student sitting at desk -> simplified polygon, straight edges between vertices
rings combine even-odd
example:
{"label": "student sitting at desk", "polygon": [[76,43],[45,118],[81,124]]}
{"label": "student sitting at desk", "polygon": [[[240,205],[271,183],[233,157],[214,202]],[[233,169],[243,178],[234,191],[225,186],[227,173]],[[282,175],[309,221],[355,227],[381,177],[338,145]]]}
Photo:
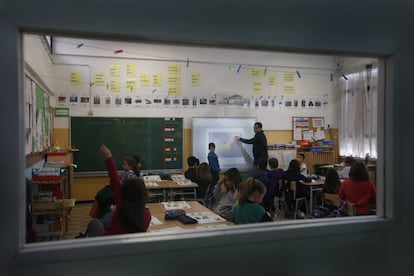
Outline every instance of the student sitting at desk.
{"label": "student sitting at desk", "polygon": [[349,177],[349,173],[351,166],[355,161],[353,157],[349,156],[347,157],[345,157],[344,164],[344,166],[338,170],[339,176],[340,178],[344,179],[348,179]]}
{"label": "student sitting at desk", "polygon": [[304,175],[307,175],[308,174],[307,169],[307,167],[305,163],[304,164],[305,159],[305,155],[302,153],[298,153],[296,158],[299,163],[300,167],[300,173]]}
{"label": "student sitting at desk", "polygon": [[197,174],[196,170],[198,165],[199,165],[199,159],[194,156],[191,156],[187,158],[187,163],[189,168],[186,170],[184,174],[185,178],[190,179],[192,182],[196,182],[197,178]]}
{"label": "student sitting at desk", "polygon": [[[304,176],[300,171],[300,164],[298,160],[294,159],[290,163],[287,171],[285,171],[283,175],[284,185],[284,191],[288,209],[291,212],[293,212],[295,205],[294,191],[291,188],[290,183],[295,181],[296,185],[296,198],[306,196],[303,189],[301,182],[302,181],[309,183],[312,182],[312,179]],[[302,218],[306,217],[302,210],[297,210],[297,217]]]}
{"label": "student sitting at desk", "polygon": [[[324,194],[337,195],[338,197],[341,184],[338,173],[334,168],[328,168],[325,174],[325,179],[323,189]],[[337,208],[334,203],[329,201],[330,200],[325,200],[324,203],[324,207],[328,208],[331,211]]]}
{"label": "student sitting at desk", "polygon": [[213,178],[212,177],[210,166],[205,162],[203,162],[197,167],[196,172],[196,180],[195,182],[198,186],[197,191],[197,199],[203,200],[204,202],[207,192],[208,188],[212,185]]}
{"label": "student sitting at desk", "polygon": [[100,220],[94,218],[88,225],[88,236],[111,235],[140,232],[146,232],[149,226],[151,219],[150,211],[145,206],[147,202],[148,194],[143,180],[139,178],[130,178],[121,186],[120,178],[117,172],[116,166],[110,150],[104,145],[102,145],[99,150],[105,158],[105,163],[110,180],[110,185],[116,209],[109,225],[105,230]]}
{"label": "student sitting at desk", "polygon": [[354,162],[351,167],[349,174],[349,180],[345,180],[341,185],[340,189],[339,194],[340,199],[344,201],[354,203],[356,211],[356,215],[372,215],[373,213],[370,208],[370,203],[376,203],[376,189],[373,183],[370,181],[368,172],[363,162]]}
{"label": "student sitting at desk", "polygon": [[224,174],[224,181],[220,183],[218,182],[215,187],[214,190],[215,206],[213,207],[213,211],[227,220],[230,221],[233,219],[232,212],[233,205],[236,203],[236,199],[235,195],[237,188],[241,181],[241,177],[238,168],[229,168]]}
{"label": "student sitting at desk", "polygon": [[266,194],[263,200],[263,204],[264,204],[266,210],[271,211],[275,211],[274,200],[275,196],[280,197],[280,194],[282,186],[282,181],[284,170],[278,167],[279,163],[277,158],[270,158],[268,162],[270,169],[267,174],[267,182],[268,180],[267,190]]}
{"label": "student sitting at desk", "polygon": [[233,216],[235,224],[239,224],[254,223],[261,222],[272,221],[271,217],[266,211],[262,205],[260,205],[266,192],[266,188],[264,184],[260,181],[250,177],[241,183],[238,190],[238,203],[234,206],[233,211]]}

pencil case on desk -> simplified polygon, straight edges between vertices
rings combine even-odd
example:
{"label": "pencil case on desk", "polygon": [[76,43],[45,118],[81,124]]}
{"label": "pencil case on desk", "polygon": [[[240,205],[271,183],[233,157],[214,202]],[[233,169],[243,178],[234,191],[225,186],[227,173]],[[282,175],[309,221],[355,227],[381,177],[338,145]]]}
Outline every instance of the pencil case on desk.
{"label": "pencil case on desk", "polygon": [[183,215],[179,215],[176,219],[182,223],[185,224],[194,224],[199,222],[195,219],[190,217],[185,214]]}
{"label": "pencil case on desk", "polygon": [[165,212],[165,220],[177,220],[184,224],[193,224],[198,222],[198,221],[186,215],[184,210],[180,209],[176,209],[174,210],[170,210]]}

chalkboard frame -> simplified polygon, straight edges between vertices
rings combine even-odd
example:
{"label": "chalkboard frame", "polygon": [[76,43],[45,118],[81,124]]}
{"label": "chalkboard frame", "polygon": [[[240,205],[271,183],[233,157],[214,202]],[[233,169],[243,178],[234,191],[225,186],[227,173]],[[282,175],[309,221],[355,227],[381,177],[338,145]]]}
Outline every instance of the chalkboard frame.
{"label": "chalkboard frame", "polygon": [[79,149],[79,151],[74,153],[74,162],[78,167],[74,173],[99,174],[105,173],[104,161],[98,150],[100,145],[105,144],[110,148],[114,157],[118,170],[122,170],[122,161],[125,156],[129,156],[136,155],[140,156],[142,165],[141,170],[146,171],[182,171],[183,167],[183,118],[173,117],[94,117],[70,116],[70,132],[71,146]]}

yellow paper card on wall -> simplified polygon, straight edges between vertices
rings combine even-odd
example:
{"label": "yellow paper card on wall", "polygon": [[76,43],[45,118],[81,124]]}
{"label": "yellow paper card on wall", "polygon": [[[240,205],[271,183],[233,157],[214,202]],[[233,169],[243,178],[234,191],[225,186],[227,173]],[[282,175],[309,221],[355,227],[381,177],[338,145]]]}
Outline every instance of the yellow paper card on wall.
{"label": "yellow paper card on wall", "polygon": [[181,86],[181,77],[180,75],[170,74],[168,76],[168,85],[171,86]]}
{"label": "yellow paper card on wall", "polygon": [[285,85],[284,88],[284,93],[289,94],[293,94],[295,91],[295,89],[293,85]]}
{"label": "yellow paper card on wall", "polygon": [[262,92],[262,83],[260,82],[254,82],[253,85],[253,90],[255,94],[262,94],[263,90]]}
{"label": "yellow paper card on wall", "polygon": [[102,72],[96,72],[95,75],[94,85],[97,86],[104,86],[105,84],[105,74]]}
{"label": "yellow paper card on wall", "polygon": [[126,69],[127,77],[135,77],[136,75],[136,64],[132,63],[128,63],[126,66]]}
{"label": "yellow paper card on wall", "polygon": [[143,87],[149,87],[150,85],[150,74],[146,73],[141,73],[140,76],[140,86]]}
{"label": "yellow paper card on wall", "polygon": [[191,82],[192,86],[200,86],[200,74],[198,73],[192,73],[191,78]]}
{"label": "yellow paper card on wall", "polygon": [[162,77],[160,73],[157,73],[152,75],[153,79],[153,86],[156,87],[161,87],[162,85]]}
{"label": "yellow paper card on wall", "polygon": [[82,81],[82,77],[80,71],[71,71],[70,74],[70,79],[71,85],[81,85]]}
{"label": "yellow paper card on wall", "polygon": [[272,87],[276,86],[277,83],[277,79],[275,75],[271,75],[270,77],[269,75],[268,84],[271,88]]}
{"label": "yellow paper card on wall", "polygon": [[127,79],[126,82],[127,92],[136,92],[136,79]]}
{"label": "yellow paper card on wall", "polygon": [[181,65],[177,64],[172,64],[168,66],[168,74],[181,74]]}
{"label": "yellow paper card on wall", "polygon": [[251,76],[254,77],[264,77],[265,75],[265,69],[252,69],[251,72]]}
{"label": "yellow paper card on wall", "polygon": [[181,87],[179,86],[175,86],[177,87],[169,87],[168,94],[168,95],[175,96],[181,96]]}
{"label": "yellow paper card on wall", "polygon": [[110,67],[110,76],[113,77],[120,77],[120,65],[118,64],[111,64]]}
{"label": "yellow paper card on wall", "polygon": [[114,78],[110,80],[110,91],[113,92],[120,92],[120,79],[116,78],[114,80]]}
{"label": "yellow paper card on wall", "polygon": [[284,82],[294,82],[295,78],[295,77],[294,73],[284,73]]}

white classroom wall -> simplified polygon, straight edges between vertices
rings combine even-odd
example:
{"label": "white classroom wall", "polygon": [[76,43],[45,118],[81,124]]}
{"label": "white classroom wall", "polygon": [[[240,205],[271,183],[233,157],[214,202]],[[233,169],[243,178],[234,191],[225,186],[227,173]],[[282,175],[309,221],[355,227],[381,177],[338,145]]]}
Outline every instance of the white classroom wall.
{"label": "white classroom wall", "polygon": [[[54,53],[50,71],[39,75],[49,82],[54,89],[56,106],[69,106],[71,116],[87,116],[92,112],[93,116],[149,117],[174,116],[184,118],[184,128],[191,128],[191,117],[255,117],[264,124],[265,130],[286,130],[291,129],[292,116],[325,116],[325,126],[336,127],[336,104],[335,75],[331,80],[331,74],[335,74],[335,56],[295,54],[278,52],[243,50],[205,47],[194,47],[174,45],[79,39],[63,37],[56,37],[53,43]],[[189,107],[135,105],[114,105],[115,98],[128,96],[133,100],[140,97],[143,102],[156,98],[163,99],[168,96],[168,69],[169,65],[179,65],[181,69],[181,96],[169,98],[181,98],[198,99],[202,97],[219,99],[224,96],[239,95],[250,100],[251,107],[239,107],[228,105],[217,105]],[[120,66],[120,92],[110,92],[110,65]],[[136,80],[136,91],[127,91],[126,81],[132,78],[126,75],[126,64],[136,64],[136,75],[132,79]],[[69,96],[89,97],[90,104],[70,104]],[[72,85],[70,81],[70,72],[79,72],[81,76],[81,85]],[[95,73],[105,73],[105,85],[100,87],[95,84]],[[140,85],[140,74],[149,74],[150,84],[147,88]],[[55,121],[55,128],[68,128],[68,120],[60,119]],[[191,82],[191,75],[199,73],[200,85],[195,87]],[[29,59],[27,63],[33,63],[35,68],[48,67],[40,64],[45,61]],[[162,84],[156,87],[152,81],[153,74],[159,74]],[[266,75],[255,77],[251,74],[253,69],[264,70]],[[285,107],[285,101],[299,101],[299,107]],[[308,101],[321,101],[323,107],[308,107]],[[291,73],[294,77],[293,82],[284,81],[284,73]],[[67,95],[67,103],[58,103],[57,96]],[[101,99],[101,105],[93,105],[93,99],[97,94]],[[253,92],[254,83],[261,85],[261,91]],[[285,93],[285,86],[293,86],[293,93]],[[113,102],[109,105],[104,104],[104,98],[109,96]],[[272,77],[276,77],[276,85],[270,85],[268,80]],[[270,107],[262,107],[261,102],[267,98]],[[301,100],[306,100],[306,108],[300,107]],[[113,54],[116,49],[122,49],[123,53]],[[256,99],[259,103],[259,107],[254,106]],[[27,54],[33,57],[33,52]],[[274,106],[270,105],[273,100]]]}

